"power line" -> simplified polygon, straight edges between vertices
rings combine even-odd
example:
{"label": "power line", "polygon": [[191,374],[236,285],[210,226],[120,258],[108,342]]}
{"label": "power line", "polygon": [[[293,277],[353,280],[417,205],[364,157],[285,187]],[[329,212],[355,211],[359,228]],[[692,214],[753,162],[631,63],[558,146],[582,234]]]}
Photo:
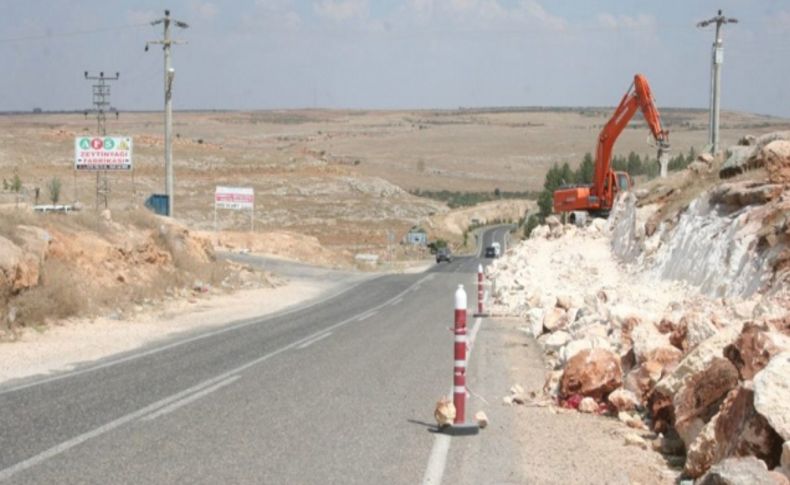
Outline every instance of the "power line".
{"label": "power line", "polygon": [[28,41],[35,40],[44,40],[52,38],[72,37],[84,35],[89,35],[106,32],[111,32],[142,27],[148,25],[147,23],[143,23],[139,24],[134,24],[111,27],[69,32],[50,33],[35,35],[4,38],[0,38],[0,43],[7,43]]}

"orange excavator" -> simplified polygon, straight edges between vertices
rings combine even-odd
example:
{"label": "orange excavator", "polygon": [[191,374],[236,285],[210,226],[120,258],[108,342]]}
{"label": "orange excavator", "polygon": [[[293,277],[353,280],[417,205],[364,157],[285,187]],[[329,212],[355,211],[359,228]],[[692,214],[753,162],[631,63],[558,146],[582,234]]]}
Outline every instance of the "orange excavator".
{"label": "orange excavator", "polygon": [[560,188],[553,193],[553,208],[556,213],[583,211],[595,216],[606,216],[612,207],[618,191],[628,190],[633,184],[628,172],[614,172],[611,167],[611,159],[614,144],[639,107],[658,146],[659,160],[669,151],[668,131],[662,128],[659,113],[646,78],[640,74],[636,74],[633,83],[622,99],[619,105],[599,135],[595,161],[593,181],[592,185],[583,185]]}

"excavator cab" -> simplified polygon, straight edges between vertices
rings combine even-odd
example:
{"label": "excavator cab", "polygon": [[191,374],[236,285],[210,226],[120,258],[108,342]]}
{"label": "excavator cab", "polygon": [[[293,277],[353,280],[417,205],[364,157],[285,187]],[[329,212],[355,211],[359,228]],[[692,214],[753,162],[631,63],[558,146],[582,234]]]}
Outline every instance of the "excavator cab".
{"label": "excavator cab", "polygon": [[617,191],[625,191],[629,190],[632,186],[632,180],[630,176],[627,172],[615,172],[617,183]]}

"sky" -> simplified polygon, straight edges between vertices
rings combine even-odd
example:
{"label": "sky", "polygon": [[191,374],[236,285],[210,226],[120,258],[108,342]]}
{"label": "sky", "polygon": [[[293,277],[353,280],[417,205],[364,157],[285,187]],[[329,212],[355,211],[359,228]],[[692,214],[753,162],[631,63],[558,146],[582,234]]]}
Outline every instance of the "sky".
{"label": "sky", "polygon": [[714,27],[696,28],[696,23],[714,16],[718,8],[740,22],[724,26],[724,63],[722,73],[722,109],[790,117],[790,0],[599,0],[166,0],[0,0],[0,111],[82,109],[91,107],[91,86],[82,73],[120,72],[120,79],[112,84],[112,105],[123,110],[160,110],[163,103],[163,58],[160,45],[144,51],[145,42],[162,38],[162,26],[149,25],[169,8],[174,18],[189,23],[189,29],[174,29],[174,37],[187,43],[173,47],[174,109],[272,109],[305,108],[403,109],[511,106],[616,106],[636,72],[647,75],[659,106],[708,108],[711,46],[714,39]]}

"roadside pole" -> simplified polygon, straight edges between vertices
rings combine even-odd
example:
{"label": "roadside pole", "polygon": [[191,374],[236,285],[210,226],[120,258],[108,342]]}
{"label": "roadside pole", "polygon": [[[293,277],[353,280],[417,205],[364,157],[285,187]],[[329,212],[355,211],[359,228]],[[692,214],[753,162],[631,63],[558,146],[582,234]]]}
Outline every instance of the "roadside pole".
{"label": "roadside pole", "polygon": [[165,120],[164,135],[165,177],[166,181],[165,187],[168,198],[168,217],[174,217],[174,176],[172,160],[172,91],[175,72],[171,64],[171,47],[175,44],[184,44],[171,38],[171,22],[181,29],[188,28],[188,23],[171,19],[169,10],[165,10],[164,17],[151,22],[151,25],[164,24],[163,40],[151,41],[146,43],[145,50],[147,51],[150,44],[163,44],[164,58],[164,96]]}
{"label": "roadside pole", "polygon": [[455,302],[454,325],[454,365],[453,388],[453,402],[456,412],[454,424],[447,428],[450,434],[459,435],[477,434],[479,429],[478,424],[466,422],[465,409],[467,389],[466,384],[467,347],[468,345],[466,324],[467,320],[467,296],[462,283],[456,291],[454,297]]}

